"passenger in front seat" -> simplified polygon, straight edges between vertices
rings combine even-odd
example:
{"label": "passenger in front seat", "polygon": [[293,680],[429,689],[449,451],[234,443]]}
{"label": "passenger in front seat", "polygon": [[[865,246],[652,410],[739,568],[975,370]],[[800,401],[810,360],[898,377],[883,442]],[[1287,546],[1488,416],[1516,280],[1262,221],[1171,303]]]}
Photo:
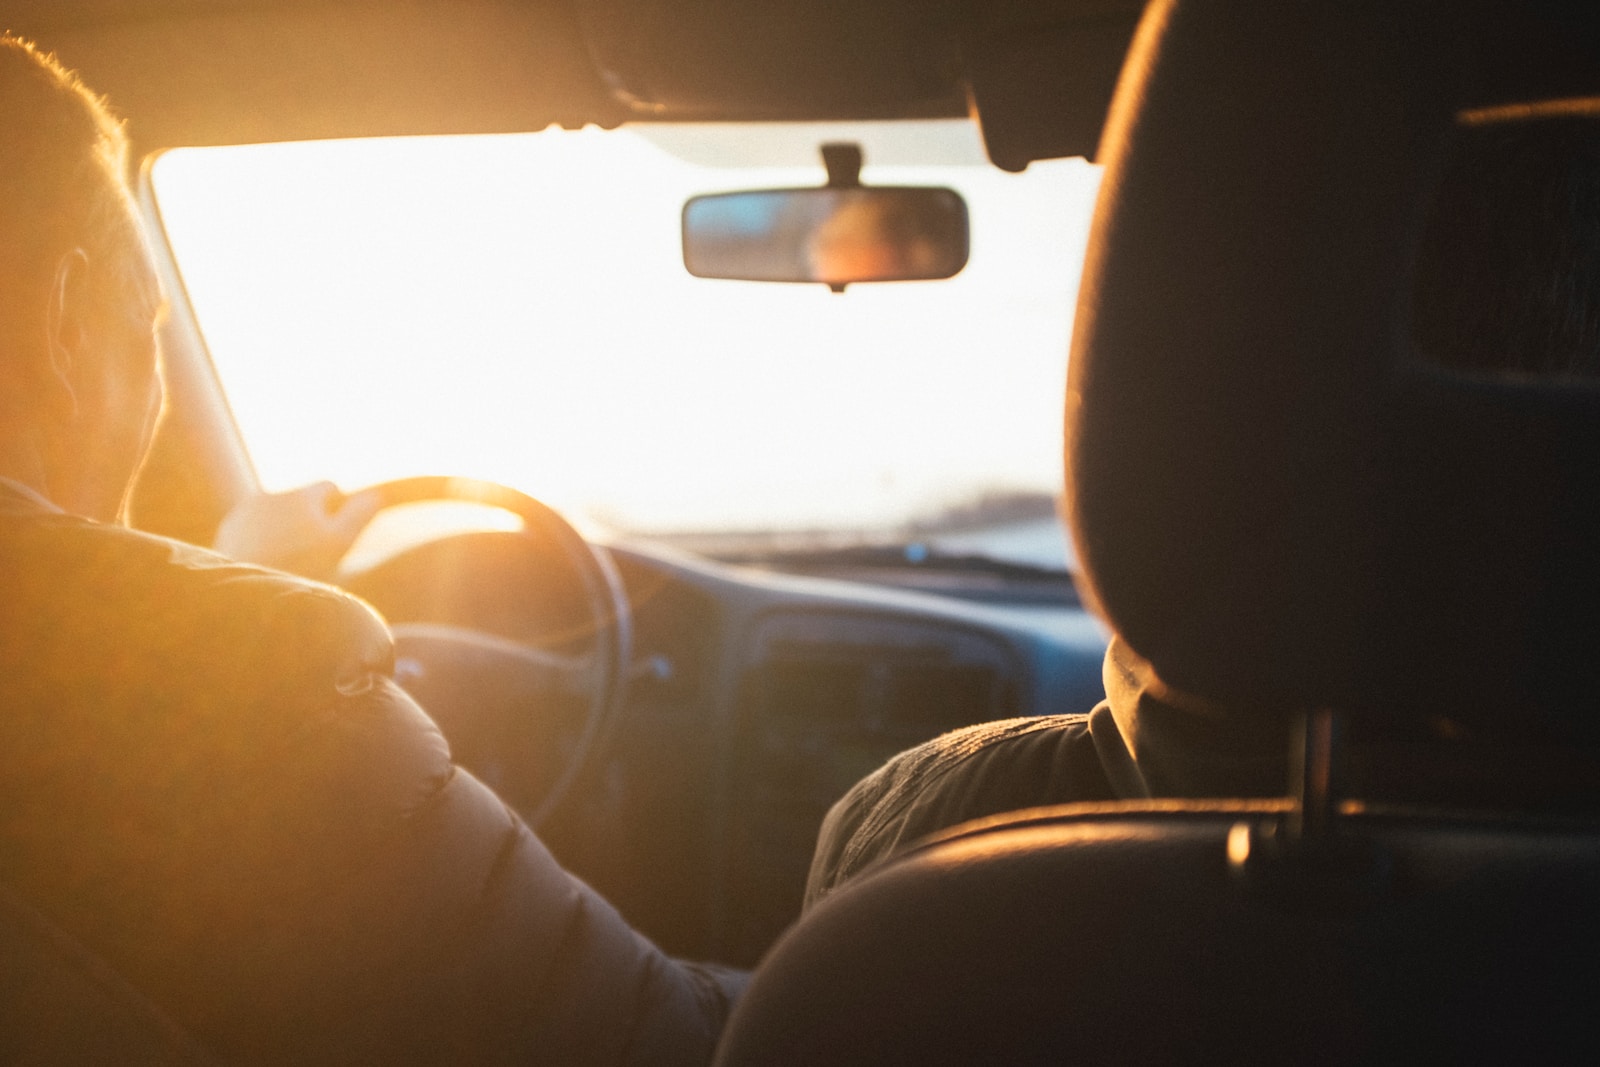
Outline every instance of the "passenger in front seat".
{"label": "passenger in front seat", "polygon": [[[965,821],[1033,806],[1117,799],[1280,796],[1288,782],[1286,718],[1275,709],[1229,707],[1165,686],[1154,667],[1115,635],[1103,662],[1106,700],[1087,715],[1056,715],[983,724],[958,730],[902,754],[852,788],[828,813],[820,833],[804,899],[808,908],[851,878],[921,838]],[[1477,375],[1600,376],[1600,124],[1591,118],[1555,117],[1464,128],[1457,151],[1436,192],[1431,220],[1419,253],[1413,309],[1415,349],[1419,357],[1451,371]],[[1530,790],[1545,798],[1583,796],[1584,768],[1542,765],[1520,780],[1504,769],[1460,759],[1431,779],[1416,762],[1393,766],[1376,757],[1353,768],[1355,786],[1367,796],[1396,801],[1414,797],[1521,804]],[[1450,723],[1417,726],[1451,735]]]}
{"label": "passenger in front seat", "polygon": [[563,871],[528,828],[487,788],[454,766],[434,723],[393,683],[391,638],[371,609],[343,593],[115,525],[161,404],[154,328],[163,299],[126,180],[126,140],[101,102],[52,60],[11,36],[0,40],[0,709],[0,879],[69,935],[93,950],[216,1056],[258,1062],[707,1063],[743,975],[666,958],[590,889]]}

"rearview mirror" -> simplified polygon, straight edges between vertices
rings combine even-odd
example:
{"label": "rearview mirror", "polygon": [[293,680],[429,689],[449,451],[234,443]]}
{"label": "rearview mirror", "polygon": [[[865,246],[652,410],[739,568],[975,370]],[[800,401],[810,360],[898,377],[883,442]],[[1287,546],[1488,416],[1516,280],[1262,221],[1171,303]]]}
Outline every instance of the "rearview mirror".
{"label": "rearview mirror", "polygon": [[826,283],[836,290],[858,282],[945,279],[958,273],[967,263],[969,239],[967,208],[961,196],[951,189],[930,187],[856,187],[846,188],[803,188],[736,192],[695,197],[686,204],[682,215],[684,264],[690,273],[699,277],[738,280]]}

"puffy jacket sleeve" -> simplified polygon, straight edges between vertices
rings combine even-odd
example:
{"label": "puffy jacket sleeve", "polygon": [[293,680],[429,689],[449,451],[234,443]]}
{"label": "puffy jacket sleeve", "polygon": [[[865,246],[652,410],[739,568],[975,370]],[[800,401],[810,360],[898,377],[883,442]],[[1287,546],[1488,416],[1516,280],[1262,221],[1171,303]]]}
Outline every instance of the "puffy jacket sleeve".
{"label": "puffy jacket sleeve", "polygon": [[430,719],[391,679],[392,649],[385,626],[363,603],[330,589],[232,563],[180,545],[63,518],[0,530],[0,546],[32,553],[34,567],[7,570],[14,584],[0,620],[5,628],[0,849],[19,886],[226,1059],[264,1062],[707,1063],[740,976],[667,958],[586,885],[565,872],[524,824],[489,789],[451,763],[448,746]]}

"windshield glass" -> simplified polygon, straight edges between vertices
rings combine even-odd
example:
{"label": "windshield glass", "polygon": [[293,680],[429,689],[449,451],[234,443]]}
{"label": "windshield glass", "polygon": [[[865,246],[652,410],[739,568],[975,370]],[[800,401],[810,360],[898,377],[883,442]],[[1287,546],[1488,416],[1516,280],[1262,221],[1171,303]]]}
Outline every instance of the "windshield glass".
{"label": "windshield glass", "polygon": [[[179,150],[163,154],[152,172],[162,217],[202,329],[265,488],[279,489],[326,477],[348,488],[423,472],[499,480],[542,498],[588,528],[672,540],[712,553],[764,541],[798,548],[945,538],[957,550],[1061,567],[1067,550],[1050,510],[1061,481],[1061,409],[1070,318],[1098,170],[1081,160],[1038,162],[1018,176],[989,167],[970,122],[713,125],[589,129],[510,136],[394,139]],[[819,145],[832,140],[861,143],[866,184],[944,184],[965,196],[971,216],[971,262],[952,280],[854,285],[837,294],[824,286],[700,280],[683,269],[679,230],[681,206],[691,195],[740,188],[823,184]]]}

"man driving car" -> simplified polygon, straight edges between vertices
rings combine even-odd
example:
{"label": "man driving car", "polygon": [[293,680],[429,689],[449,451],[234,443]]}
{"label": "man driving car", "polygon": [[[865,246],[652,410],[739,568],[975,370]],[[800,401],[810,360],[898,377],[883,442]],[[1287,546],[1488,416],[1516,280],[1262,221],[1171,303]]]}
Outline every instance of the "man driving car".
{"label": "man driving car", "polygon": [[363,1062],[705,1063],[743,976],[667,958],[585,885],[565,873],[524,824],[488,789],[451,764],[447,743],[422,710],[393,683],[390,635],[371,609],[346,594],[116,525],[161,404],[156,333],[163,299],[127,182],[127,141],[102,101],[28,42],[0,37],[0,502],[0,792],[0,861],[8,887],[114,968],[208,1050],[228,1059]]}

